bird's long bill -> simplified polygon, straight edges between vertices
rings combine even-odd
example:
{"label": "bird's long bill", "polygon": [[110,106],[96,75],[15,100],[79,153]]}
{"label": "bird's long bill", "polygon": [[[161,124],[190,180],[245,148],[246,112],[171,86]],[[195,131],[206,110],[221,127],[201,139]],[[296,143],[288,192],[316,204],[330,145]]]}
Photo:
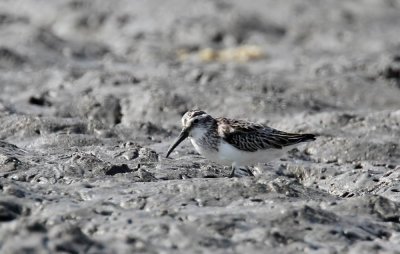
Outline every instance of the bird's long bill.
{"label": "bird's long bill", "polygon": [[176,140],[175,141],[170,147],[167,152],[166,158],[168,158],[168,157],[173,150],[185,139],[188,137],[189,133],[188,129],[183,129]]}

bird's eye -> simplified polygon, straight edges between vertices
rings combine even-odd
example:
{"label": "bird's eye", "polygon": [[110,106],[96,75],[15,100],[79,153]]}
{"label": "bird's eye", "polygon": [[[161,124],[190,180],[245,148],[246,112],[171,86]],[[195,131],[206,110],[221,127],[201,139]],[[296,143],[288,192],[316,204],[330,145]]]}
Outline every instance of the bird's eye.
{"label": "bird's eye", "polygon": [[192,121],[194,122],[192,123],[196,124],[200,121],[197,119],[196,119]]}

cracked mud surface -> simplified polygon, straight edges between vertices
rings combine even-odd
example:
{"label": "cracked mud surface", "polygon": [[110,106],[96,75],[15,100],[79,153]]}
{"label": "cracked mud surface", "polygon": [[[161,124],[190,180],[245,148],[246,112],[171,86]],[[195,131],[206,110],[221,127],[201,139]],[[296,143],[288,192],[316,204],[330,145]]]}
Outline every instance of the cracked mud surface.
{"label": "cracked mud surface", "polygon": [[[9,253],[345,253],[400,253],[400,14],[400,2],[360,0],[348,2],[324,1],[172,1],[1,1],[0,7],[0,253]],[[318,133],[318,139],[292,150],[282,158],[263,166],[263,173],[255,177],[229,178],[230,169],[210,162],[198,155],[187,140],[166,160],[165,152],[180,130],[180,118],[185,111],[194,107],[202,108],[212,115],[259,121],[281,130]]]}

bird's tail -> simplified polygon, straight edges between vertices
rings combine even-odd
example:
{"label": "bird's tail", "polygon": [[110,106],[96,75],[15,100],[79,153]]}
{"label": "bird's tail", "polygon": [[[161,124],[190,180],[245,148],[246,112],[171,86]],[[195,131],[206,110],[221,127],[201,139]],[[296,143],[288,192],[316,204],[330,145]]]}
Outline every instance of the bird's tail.
{"label": "bird's tail", "polygon": [[314,134],[298,134],[299,137],[298,138],[299,142],[303,142],[312,141],[316,140],[316,135]]}

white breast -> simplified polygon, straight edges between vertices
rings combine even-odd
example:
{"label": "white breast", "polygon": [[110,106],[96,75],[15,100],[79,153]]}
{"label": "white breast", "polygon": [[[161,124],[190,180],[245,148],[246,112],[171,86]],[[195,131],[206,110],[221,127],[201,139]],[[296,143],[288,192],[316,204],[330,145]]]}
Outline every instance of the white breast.
{"label": "white breast", "polygon": [[191,132],[189,138],[194,147],[197,152],[206,158],[210,160],[219,163],[223,163],[218,160],[217,152],[215,150],[211,149],[208,147],[199,142],[198,141],[202,139],[207,132],[207,129],[203,128],[193,128]]}
{"label": "white breast", "polygon": [[219,153],[216,151],[212,149],[209,149],[209,147],[202,146],[199,142],[197,142],[198,139],[193,138],[189,138],[194,147],[197,152],[206,158],[210,160],[218,163],[225,164],[229,165],[229,163],[225,163],[219,159]]}

